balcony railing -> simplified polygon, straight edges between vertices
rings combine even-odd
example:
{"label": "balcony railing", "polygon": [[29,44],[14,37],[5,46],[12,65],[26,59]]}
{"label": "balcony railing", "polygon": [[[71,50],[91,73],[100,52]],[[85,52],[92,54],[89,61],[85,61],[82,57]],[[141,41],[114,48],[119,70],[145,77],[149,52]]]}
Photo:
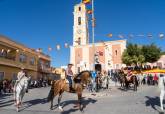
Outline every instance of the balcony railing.
{"label": "balcony railing", "polygon": [[11,56],[1,56],[0,54],[0,58],[2,58],[11,60],[15,61],[15,58],[17,57]]}
{"label": "balcony railing", "polygon": [[38,68],[38,69],[40,72],[51,73],[51,68],[49,67],[39,65]]}
{"label": "balcony railing", "polygon": [[37,65],[33,66],[28,64],[22,63],[18,61],[16,61],[14,57],[14,60],[13,58],[9,58],[3,57],[0,56],[0,64],[3,65],[9,66],[12,67],[19,67],[17,68],[25,67],[23,68],[37,71]]}

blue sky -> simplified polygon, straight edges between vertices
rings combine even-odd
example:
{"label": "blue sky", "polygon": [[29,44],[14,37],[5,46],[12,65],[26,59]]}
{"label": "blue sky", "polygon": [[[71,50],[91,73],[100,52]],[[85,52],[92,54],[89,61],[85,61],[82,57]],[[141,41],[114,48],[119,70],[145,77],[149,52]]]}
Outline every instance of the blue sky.
{"label": "blue sky", "polygon": [[[49,54],[52,58],[52,66],[58,67],[62,65],[66,65],[69,61],[69,48],[64,48],[64,43],[72,44],[73,34],[72,35],[73,27],[73,8],[75,4],[80,2],[82,0],[0,0],[0,34],[8,37],[29,47],[34,48],[42,48],[45,54]],[[165,38],[161,40],[158,36],[159,33],[165,33],[165,0],[95,0],[95,10],[96,24],[95,31],[96,29],[95,41],[99,41],[101,40],[105,41],[112,40],[117,40],[122,39],[117,37],[119,34],[123,34],[126,39],[130,42],[140,44],[147,44],[154,43],[160,47],[161,49],[165,51]],[[55,49],[57,44],[61,44],[61,50],[58,51]],[[107,35],[108,33],[112,33],[113,37],[108,39]],[[133,39],[128,38],[129,33],[134,35]],[[53,48],[52,52],[48,52],[48,48],[49,46]],[[153,36],[152,38],[148,38],[146,34],[152,34]],[[138,37],[139,34],[144,34],[144,37]]]}

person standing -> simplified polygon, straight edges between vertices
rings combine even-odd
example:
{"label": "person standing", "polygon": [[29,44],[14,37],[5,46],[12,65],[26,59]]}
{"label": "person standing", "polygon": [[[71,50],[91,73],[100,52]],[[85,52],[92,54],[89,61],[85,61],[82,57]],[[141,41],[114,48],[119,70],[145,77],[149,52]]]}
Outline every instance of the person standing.
{"label": "person standing", "polygon": [[69,88],[70,92],[74,91],[74,89],[72,87],[72,83],[73,73],[72,68],[73,64],[68,64],[66,71],[66,77],[69,82]]}

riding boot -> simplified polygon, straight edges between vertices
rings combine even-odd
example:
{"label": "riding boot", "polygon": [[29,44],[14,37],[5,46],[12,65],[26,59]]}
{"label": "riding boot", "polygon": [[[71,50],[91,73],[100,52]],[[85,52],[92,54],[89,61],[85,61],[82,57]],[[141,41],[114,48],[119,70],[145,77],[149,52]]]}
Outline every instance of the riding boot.
{"label": "riding boot", "polygon": [[75,93],[75,91],[72,87],[71,85],[69,88],[70,89],[69,92],[74,93]]}

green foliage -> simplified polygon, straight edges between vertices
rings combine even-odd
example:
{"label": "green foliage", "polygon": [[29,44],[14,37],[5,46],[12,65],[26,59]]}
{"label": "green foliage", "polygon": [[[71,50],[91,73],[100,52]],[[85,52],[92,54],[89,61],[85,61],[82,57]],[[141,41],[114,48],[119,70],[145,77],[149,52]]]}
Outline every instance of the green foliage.
{"label": "green foliage", "polygon": [[129,66],[132,65],[141,65],[146,62],[150,62],[151,63],[156,61],[160,58],[161,50],[161,49],[157,47],[157,46],[153,44],[149,45],[138,46],[137,44],[133,44],[129,43],[127,46],[127,48],[123,53],[122,58],[122,62],[128,66],[129,64]]}
{"label": "green foliage", "polygon": [[144,45],[142,48],[142,52],[145,58],[145,62],[150,62],[151,63],[155,62],[160,58],[161,54],[161,49],[156,46],[157,45],[152,44],[150,45]]}

